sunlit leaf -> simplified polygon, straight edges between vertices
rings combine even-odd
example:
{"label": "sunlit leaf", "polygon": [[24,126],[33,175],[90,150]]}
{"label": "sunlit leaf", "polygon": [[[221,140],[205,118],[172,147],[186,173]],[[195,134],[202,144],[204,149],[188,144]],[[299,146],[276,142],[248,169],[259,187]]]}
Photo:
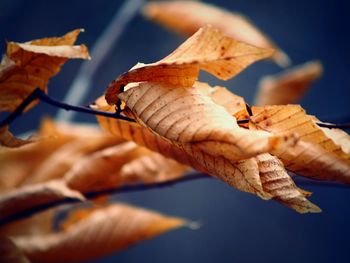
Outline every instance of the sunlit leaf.
{"label": "sunlit leaf", "polygon": [[216,29],[208,26],[198,30],[193,36],[188,39],[172,53],[160,61],[150,64],[139,64],[129,71],[120,76],[109,85],[106,92],[106,99],[109,104],[116,104],[118,99],[117,97],[120,92],[120,88],[132,82],[149,81],[153,81],[160,82],[187,87],[191,87],[198,78],[199,70],[204,70],[221,79],[226,80],[236,75],[252,63],[270,56],[274,53],[273,49],[260,48],[238,41],[226,36]]}
{"label": "sunlit leaf", "polygon": [[281,50],[248,19],[243,15],[235,12],[231,12],[206,3],[195,1],[166,1],[164,2],[150,2],[146,4],[143,10],[143,14],[148,18],[172,30],[184,35],[189,36],[196,32],[200,28],[209,24],[223,32],[224,34],[240,41],[248,43],[255,46],[266,48],[273,48],[278,50],[273,56],[274,61],[282,66],[287,66],[290,62],[288,56]]}
{"label": "sunlit leaf", "polygon": [[[73,45],[82,29],[78,29],[68,33],[62,37],[58,37],[39,39],[24,43],[8,42],[7,49],[0,66],[0,111],[12,111],[17,108],[20,103],[31,93],[37,88],[47,92],[47,86],[49,79],[58,73],[62,65],[70,58],[76,58],[89,59],[89,54],[85,45],[74,46]],[[35,105],[36,102],[32,102],[26,109],[27,110]]]}

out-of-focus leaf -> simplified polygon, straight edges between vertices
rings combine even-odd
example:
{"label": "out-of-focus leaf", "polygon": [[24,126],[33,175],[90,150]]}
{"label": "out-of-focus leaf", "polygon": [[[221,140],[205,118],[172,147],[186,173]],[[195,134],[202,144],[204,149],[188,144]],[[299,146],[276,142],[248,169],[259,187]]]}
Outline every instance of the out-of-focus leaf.
{"label": "out-of-focus leaf", "polygon": [[110,136],[105,135],[100,137],[91,138],[87,141],[85,138],[79,139],[74,140],[64,145],[47,157],[45,161],[40,164],[33,172],[30,177],[26,178],[23,182],[23,184],[30,184],[42,182],[63,177],[67,171],[69,171],[75,163],[86,155],[97,151],[109,146],[117,144],[121,141]]}
{"label": "out-of-focus leaf", "polygon": [[334,141],[314,122],[318,121],[312,116],[307,115],[303,109],[298,105],[287,105],[285,106],[275,106],[253,107],[253,115],[251,118],[251,124],[262,130],[270,131],[276,134],[288,131],[297,133],[300,138],[300,140],[293,149],[277,150],[274,154],[280,158],[288,169],[299,174],[320,179],[335,180],[348,183],[350,182],[350,154],[344,151],[340,145]]}
{"label": "out-of-focus leaf", "polygon": [[16,246],[10,239],[4,236],[0,236],[0,262],[7,263],[30,263],[30,262],[24,255]]}
{"label": "out-of-focus leaf", "polygon": [[172,53],[160,61],[150,64],[139,64],[129,71],[121,75],[108,86],[106,93],[106,99],[109,104],[116,104],[121,87],[133,82],[148,81],[153,81],[160,82],[187,87],[191,87],[197,79],[200,69],[208,72],[221,79],[226,80],[236,75],[252,63],[270,56],[274,53],[273,49],[260,48],[243,43],[226,36],[216,29],[208,26],[198,30],[193,36],[188,39]]}
{"label": "out-of-focus leaf", "polygon": [[151,184],[157,182],[161,182],[175,179],[181,177],[185,172],[189,170],[189,167],[181,164],[172,159],[166,158],[160,154],[154,152],[148,155],[142,156],[126,164],[122,167],[120,172],[121,176],[121,181],[125,184],[138,183],[142,182],[147,184]]}
{"label": "out-of-focus leaf", "polygon": [[13,215],[19,212],[27,210],[31,208],[35,207],[66,198],[84,200],[84,197],[78,192],[70,189],[66,186],[64,182],[60,181],[51,181],[49,182],[40,184],[32,185],[21,187],[2,195],[0,198],[0,219],[2,219]]}
{"label": "out-of-focus leaf", "polygon": [[87,213],[82,219],[62,232],[46,235],[17,237],[13,239],[15,243],[24,253],[29,259],[35,262],[79,262],[93,259],[119,251],[129,246],[154,237],[165,232],[185,225],[185,221],[179,218],[165,216],[157,213],[142,209],[120,204],[116,204],[100,209],[93,209],[91,213]]}
{"label": "out-of-focus leaf", "polygon": [[100,190],[114,187],[122,183],[122,179],[120,175],[120,170],[123,165],[139,157],[150,153],[147,149],[140,147],[131,142],[127,142],[118,145],[112,146],[96,152],[81,159],[73,165],[71,169],[66,174],[64,179],[69,187],[83,192]]}
{"label": "out-of-focus leaf", "polygon": [[312,61],[301,65],[287,70],[277,75],[264,77],[259,83],[259,88],[256,100],[256,105],[264,106],[265,105],[282,105],[295,103],[302,97],[313,82],[321,77],[323,70],[321,62],[317,61]]}
{"label": "out-of-focus leaf", "polygon": [[284,67],[289,65],[290,63],[288,56],[281,50],[265,35],[247,18],[243,15],[235,12],[231,12],[209,4],[195,1],[169,1],[165,2],[150,2],[146,4],[143,10],[143,14],[148,18],[172,30],[184,35],[189,36],[196,32],[200,28],[209,24],[223,32],[224,34],[240,41],[248,43],[255,46],[266,48],[273,48],[279,50],[273,56],[275,62]]}
{"label": "out-of-focus leaf", "polygon": [[[82,29],[78,29],[68,33],[61,37],[48,38],[40,39],[24,43],[9,42],[7,45],[7,51],[1,63],[0,72],[0,111],[13,111],[35,88],[39,88],[47,93],[47,86],[49,79],[55,75],[60,71],[60,67],[70,58],[78,58],[89,59],[89,54],[85,45],[74,46],[73,45]],[[34,106],[36,102],[32,102],[26,110]]]}

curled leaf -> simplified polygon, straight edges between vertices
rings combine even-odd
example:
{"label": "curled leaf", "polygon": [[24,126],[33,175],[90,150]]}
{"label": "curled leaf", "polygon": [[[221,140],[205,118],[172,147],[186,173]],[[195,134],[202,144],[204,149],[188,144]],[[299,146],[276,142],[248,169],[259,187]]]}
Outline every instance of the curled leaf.
{"label": "curled leaf", "polygon": [[323,129],[316,124],[317,119],[306,114],[304,110],[298,105],[288,105],[286,106],[269,106],[253,108],[253,115],[251,118],[251,124],[255,126],[259,129],[268,131],[276,134],[288,131],[297,133],[300,138],[300,140],[293,149],[283,150],[277,150],[274,154],[280,158],[288,169],[299,174],[321,179],[336,180],[348,183],[350,182],[350,154],[344,151],[341,146],[325,133]]}
{"label": "curled leaf", "polygon": [[282,136],[275,136],[269,133],[261,131],[255,131],[244,129],[238,126],[236,119],[229,114],[223,107],[217,104],[208,96],[198,91],[196,87],[183,87],[169,85],[158,83],[145,82],[135,85],[126,91],[120,94],[119,97],[125,104],[127,108],[141,125],[145,126],[155,133],[188,152],[198,149],[209,154],[214,157],[221,156],[225,157],[232,161],[237,161],[255,156],[260,153],[272,151],[278,148],[285,148],[294,145],[297,138],[292,134],[286,134]]}
{"label": "curled leaf", "polygon": [[[73,46],[81,30],[77,29],[72,31],[61,37],[45,38],[23,43],[9,42],[7,45],[7,50],[0,67],[0,111],[14,111],[24,99],[37,88],[47,92],[47,86],[49,79],[58,73],[62,65],[70,58],[76,58],[89,59],[89,54],[85,45]],[[36,102],[32,102],[26,109],[27,110],[34,106]]]}
{"label": "curled leaf", "polygon": [[264,77],[259,84],[259,88],[256,100],[256,104],[261,106],[268,105],[281,105],[294,103],[298,101],[305,93],[312,83],[321,77],[323,69],[321,62],[317,61],[312,61],[301,65],[287,70],[277,75]]}
{"label": "curled leaf", "polygon": [[200,28],[206,25],[211,25],[221,31],[226,35],[243,42],[245,42],[258,47],[267,48],[273,48],[278,50],[273,56],[274,61],[283,67],[288,66],[290,63],[288,56],[281,50],[248,19],[243,15],[235,12],[231,12],[212,5],[196,1],[167,1],[165,2],[149,2],[144,6],[143,13],[146,17],[162,25],[183,35],[189,36],[196,32]]}
{"label": "curled leaf", "polygon": [[79,262],[93,259],[119,251],[144,240],[152,238],[165,232],[183,226],[185,223],[183,219],[165,216],[151,211],[120,204],[116,204],[100,209],[94,209],[75,224],[69,227],[66,231],[62,232],[45,235],[17,237],[13,239],[15,243],[25,254],[29,259],[35,262]]}
{"label": "curled leaf", "polygon": [[258,164],[260,177],[264,191],[265,191],[272,195],[273,199],[301,213],[316,212],[321,212],[320,208],[308,201],[305,196],[305,192],[297,187],[285,169],[281,161],[276,157],[269,154],[261,154],[256,157]]}
{"label": "curled leaf", "polygon": [[121,75],[108,86],[106,93],[106,99],[109,104],[116,104],[121,88],[131,82],[150,81],[160,82],[187,87],[191,87],[197,79],[200,69],[208,72],[221,79],[226,80],[233,77],[254,62],[268,57],[272,55],[275,50],[255,47],[245,43],[240,42],[226,36],[219,31],[209,26],[198,30],[193,36],[188,39],[173,52],[163,59],[155,63],[138,65],[129,71]]}

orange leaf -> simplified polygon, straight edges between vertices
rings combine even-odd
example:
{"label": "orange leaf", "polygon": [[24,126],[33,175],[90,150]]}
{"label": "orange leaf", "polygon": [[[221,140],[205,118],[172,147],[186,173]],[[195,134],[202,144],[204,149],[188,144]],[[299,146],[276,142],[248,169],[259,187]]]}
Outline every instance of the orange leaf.
{"label": "orange leaf", "polygon": [[298,101],[305,93],[312,83],[321,77],[323,69],[322,64],[318,61],[312,61],[301,65],[287,70],[277,75],[264,77],[259,83],[259,89],[256,100],[256,104],[261,106],[268,105],[280,105],[294,103]]}
{"label": "orange leaf", "polygon": [[234,12],[227,11],[213,5],[195,1],[168,1],[166,2],[151,2],[146,4],[143,10],[143,14],[148,18],[172,30],[184,35],[189,36],[196,32],[199,28],[207,25],[211,25],[221,31],[226,35],[238,40],[258,47],[279,49],[273,56],[275,62],[284,67],[289,65],[290,63],[288,56],[281,50],[248,19],[244,15]]}
{"label": "orange leaf", "polygon": [[129,71],[120,76],[108,86],[106,93],[106,99],[109,104],[116,104],[118,99],[117,97],[120,92],[120,88],[132,82],[149,81],[163,82],[174,85],[178,85],[186,87],[191,87],[197,79],[200,69],[208,72],[221,79],[226,80],[236,75],[248,66],[256,61],[266,58],[272,55],[275,50],[255,47],[235,40],[225,35],[212,27],[208,26],[200,29],[193,36],[188,39],[172,53],[163,59],[155,63],[149,64],[139,64]]}
{"label": "orange leaf", "polygon": [[[62,65],[70,58],[76,58],[89,59],[89,54],[85,45],[73,46],[77,37],[82,30],[78,29],[68,33],[62,37],[58,37],[39,39],[24,43],[8,42],[6,54],[3,59],[0,66],[0,111],[14,111],[24,99],[37,88],[47,92],[47,86],[49,79],[58,73]],[[25,109],[27,110],[34,106],[37,102],[33,102]]]}
{"label": "orange leaf", "polygon": [[78,262],[93,259],[119,251],[129,246],[154,237],[172,229],[178,228],[184,225],[185,221],[179,218],[165,216],[154,212],[143,209],[121,204],[114,204],[101,209],[92,209],[91,213],[85,215],[75,224],[70,227],[65,231],[46,235],[30,236],[17,237],[13,239],[15,243],[24,253],[29,259],[35,262]]}

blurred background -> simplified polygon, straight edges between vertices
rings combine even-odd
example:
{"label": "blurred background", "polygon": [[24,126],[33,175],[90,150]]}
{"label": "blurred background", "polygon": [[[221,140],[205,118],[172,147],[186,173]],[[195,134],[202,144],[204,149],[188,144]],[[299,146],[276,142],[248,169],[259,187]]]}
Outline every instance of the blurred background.
{"label": "blurred background", "polygon": [[[323,213],[301,215],[274,202],[265,202],[254,196],[236,191],[225,184],[213,179],[204,179],[164,189],[119,195],[116,199],[154,209],[167,214],[180,216],[201,222],[202,226],[199,230],[182,229],[167,233],[155,239],[141,243],[124,251],[92,262],[271,262],[349,262],[350,221],[350,188],[303,186],[307,190],[315,192],[311,199],[323,209]],[[213,0],[207,2],[245,14],[264,32],[272,38],[291,58],[295,65],[319,58],[323,63],[325,70],[323,77],[314,85],[300,103],[309,112],[325,120],[350,115],[349,99],[350,95],[350,61],[349,40],[350,30],[348,18],[350,7],[347,0],[307,0],[282,1],[278,0],[242,0],[228,1]],[[124,1],[119,0],[79,1],[0,0],[0,51],[4,54],[6,41],[22,42],[48,36],[59,36],[73,29],[82,27],[86,30],[79,38],[78,43],[86,43],[90,50]],[[129,23],[93,78],[91,90],[82,104],[86,104],[103,94],[106,86],[115,78],[138,62],[150,63],[158,60],[173,51],[184,39],[137,14]],[[214,85],[223,85],[245,98],[248,103],[253,102],[257,83],[262,76],[280,72],[280,68],[271,62],[265,61],[254,64],[231,81],[223,82],[203,73],[200,79]],[[62,101],[83,62],[71,59],[49,83],[49,95]],[[17,135],[37,128],[42,116],[54,116],[57,110],[50,105],[41,104],[19,119],[10,128]],[[74,121],[96,122],[93,116],[77,114]]]}

